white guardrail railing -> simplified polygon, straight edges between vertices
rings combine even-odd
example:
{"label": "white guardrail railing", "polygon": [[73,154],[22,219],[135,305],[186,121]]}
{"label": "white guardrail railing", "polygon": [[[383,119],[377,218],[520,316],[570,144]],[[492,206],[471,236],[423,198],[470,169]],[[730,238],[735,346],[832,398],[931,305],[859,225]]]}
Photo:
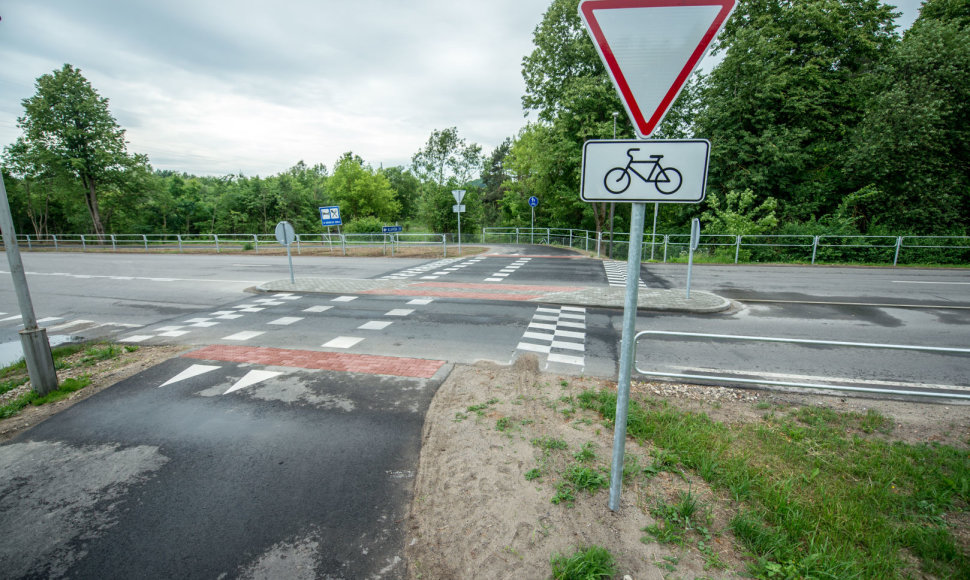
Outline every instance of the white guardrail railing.
{"label": "white guardrail railing", "polygon": [[[779,257],[771,261],[807,261],[814,265],[819,262],[836,263],[855,257],[862,261],[891,263],[895,266],[909,255],[918,260],[917,251],[933,251],[952,254],[949,259],[955,263],[970,264],[970,236],[908,236],[768,235],[702,234],[697,252],[731,254],[735,263],[742,262],[742,251],[762,252],[766,261],[774,255]],[[610,242],[610,233],[573,229],[539,228],[483,228],[482,243],[529,243],[557,245],[581,249],[601,255],[609,253],[612,244],[612,255],[624,259],[627,254],[629,234],[616,232]],[[686,256],[691,234],[657,234],[645,233],[643,247],[644,258],[668,260]]]}
{"label": "white guardrail railing", "polygon": [[[956,392],[952,390],[915,390],[816,383],[771,380],[766,378],[745,378],[733,376],[664,372],[643,370],[635,363],[635,372],[645,376],[688,380],[713,381],[724,383],[734,383],[843,391],[876,393],[897,395],[957,399],[970,399],[970,392]],[[737,341],[785,343],[818,346],[827,346],[942,353],[970,355],[970,348],[938,347],[915,345],[905,345],[785,338],[664,331],[641,331],[635,335],[634,362],[641,337],[664,336],[691,339],[703,339]]]}
{"label": "white guardrail railing", "polygon": [[[108,234],[101,236],[90,234],[61,234],[39,235],[19,234],[17,238],[19,247],[28,251],[50,249],[56,250],[107,251],[142,250],[147,251],[173,251],[182,252],[198,249],[214,250],[218,253],[249,250],[259,253],[260,246],[279,246],[274,234]],[[371,234],[298,234],[295,241],[296,253],[301,254],[304,246],[314,248],[325,247],[331,251],[339,251],[346,256],[349,249],[365,247],[382,247],[384,254],[390,252],[392,256],[403,247],[440,246],[443,256],[447,257],[447,240],[444,234],[375,233]]]}
{"label": "white guardrail railing", "polygon": [[[836,263],[852,261],[898,265],[901,261],[970,264],[970,236],[857,236],[821,235],[751,235],[701,234],[695,257],[705,253],[725,261],[744,262],[763,262]],[[100,237],[92,234],[17,235],[20,248],[27,250],[98,250],[189,251],[196,249],[222,251],[260,250],[260,246],[277,245],[274,234],[109,234]],[[462,236],[465,243],[505,243],[550,245],[574,248],[622,259],[627,255],[629,234],[600,232],[577,229],[553,228],[482,228],[480,238],[477,233]],[[393,255],[402,247],[441,245],[442,256],[447,256],[447,246],[456,242],[454,234],[398,233],[343,234],[315,233],[297,235],[295,244],[298,255],[305,246],[317,248],[322,246],[345,255],[354,248],[381,246],[385,254]],[[643,255],[651,260],[684,260],[688,254],[690,234],[648,234],[644,235]]]}

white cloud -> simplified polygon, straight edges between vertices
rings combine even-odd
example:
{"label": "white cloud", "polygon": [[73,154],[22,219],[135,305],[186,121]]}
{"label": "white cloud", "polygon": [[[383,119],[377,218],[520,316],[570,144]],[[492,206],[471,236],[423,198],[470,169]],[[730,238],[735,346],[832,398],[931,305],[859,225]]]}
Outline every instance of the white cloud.
{"label": "white cloud", "polygon": [[[70,63],[77,67],[101,94],[110,99],[111,111],[126,129],[131,151],[147,154],[155,167],[199,174],[243,173],[270,175],[299,162],[332,164],[342,153],[352,150],[374,166],[406,164],[434,130],[456,126],[463,137],[491,149],[523,127],[521,61],[532,49],[532,34],[551,0],[360,0],[352,2],[329,0],[124,0],[29,0],[0,8],[0,145],[12,143],[20,133],[15,120],[22,113],[21,100],[34,94],[34,79]],[[905,0],[903,8],[910,14],[917,0]]]}

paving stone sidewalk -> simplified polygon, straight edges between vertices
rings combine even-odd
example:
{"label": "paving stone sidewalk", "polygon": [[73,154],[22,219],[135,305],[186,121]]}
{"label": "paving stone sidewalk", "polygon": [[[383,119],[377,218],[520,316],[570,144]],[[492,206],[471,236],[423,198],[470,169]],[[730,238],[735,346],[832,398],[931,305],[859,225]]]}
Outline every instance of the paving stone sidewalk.
{"label": "paving stone sidewalk", "polygon": [[[462,297],[462,284],[453,283],[437,285],[433,283],[402,280],[296,278],[293,283],[287,279],[268,282],[256,287],[262,292],[291,292],[337,294],[354,294],[436,296]],[[468,298],[506,300],[510,299],[555,304],[582,306],[623,308],[625,301],[625,288],[615,287],[590,287],[564,286],[561,290],[548,286],[529,286],[517,285],[511,288],[496,285],[484,291],[481,284],[469,284],[465,294]],[[638,294],[638,308],[644,310],[701,313],[715,313],[729,309],[732,303],[727,299],[709,292],[693,290],[688,300],[685,289],[641,289]]]}

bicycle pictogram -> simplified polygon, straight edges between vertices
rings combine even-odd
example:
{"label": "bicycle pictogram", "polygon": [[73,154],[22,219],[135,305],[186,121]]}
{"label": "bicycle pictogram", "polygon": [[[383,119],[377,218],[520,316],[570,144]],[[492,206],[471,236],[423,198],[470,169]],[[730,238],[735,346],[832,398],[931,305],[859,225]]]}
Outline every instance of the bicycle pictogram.
{"label": "bicycle pictogram", "polygon": [[[634,152],[639,152],[641,148],[629,148],[626,153],[629,159],[625,167],[614,167],[607,172],[604,178],[604,184],[607,190],[614,194],[621,194],[629,188],[632,182],[631,172],[646,183],[652,183],[661,194],[672,195],[680,189],[683,180],[680,172],[677,168],[661,166],[660,161],[664,156],[659,154],[649,155],[649,160],[639,160],[634,158]],[[645,178],[643,172],[645,164],[651,166],[649,172]]]}

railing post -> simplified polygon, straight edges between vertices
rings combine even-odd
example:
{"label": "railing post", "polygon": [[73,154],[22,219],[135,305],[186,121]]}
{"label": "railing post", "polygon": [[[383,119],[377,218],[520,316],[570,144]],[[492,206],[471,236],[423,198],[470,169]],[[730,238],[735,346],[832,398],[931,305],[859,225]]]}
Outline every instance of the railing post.
{"label": "railing post", "polygon": [[811,264],[814,266],[816,259],[818,244],[820,236],[813,236],[813,242],[812,257]]}
{"label": "railing post", "polygon": [[80,236],[82,243],[82,251],[86,251],[86,245],[85,236],[86,235],[82,234]]}
{"label": "railing post", "polygon": [[55,251],[59,250],[58,249],[58,244],[57,235],[52,234],[53,242],[54,240]]}
{"label": "railing post", "polygon": [[254,241],[255,253],[258,254],[258,235],[254,234],[253,235]]}
{"label": "railing post", "polygon": [[519,228],[517,227],[515,228],[516,242],[514,243],[518,244],[519,242]]}
{"label": "railing post", "polygon": [[179,249],[179,253],[182,253],[183,250],[182,245],[182,239],[180,234],[177,234],[177,237]]}
{"label": "railing post", "polygon": [[898,237],[897,238],[893,266],[896,267],[898,262],[899,253],[902,246],[903,238],[902,236]]}
{"label": "railing post", "polygon": [[551,229],[549,228],[547,228],[547,237],[546,235],[547,244],[552,245],[551,234]]}
{"label": "railing post", "polygon": [[27,234],[28,250],[32,250],[31,240],[31,236]]}
{"label": "railing post", "polygon": [[112,243],[112,249],[115,253],[117,251],[116,244],[116,238],[115,234],[111,234],[110,236]]}
{"label": "railing post", "polygon": [[300,235],[296,235],[296,239],[298,251],[298,255],[301,255],[301,246]]}
{"label": "railing post", "polygon": [[736,239],[736,245],[735,264],[737,264],[739,259],[739,253],[742,239],[742,235],[738,235]]}
{"label": "railing post", "polygon": [[148,251],[148,245],[147,236],[143,234],[142,236],[144,244],[145,250],[147,253]]}
{"label": "railing post", "polygon": [[447,258],[447,249],[446,238],[444,234],[441,235],[442,240],[443,252],[443,258]]}
{"label": "railing post", "polygon": [[596,250],[597,258],[601,257],[600,256],[601,247],[602,241],[602,232],[598,230],[597,235],[596,246]]}
{"label": "railing post", "polygon": [[221,253],[220,250],[218,236],[217,234],[211,234],[213,235],[216,247],[217,253]]}
{"label": "railing post", "polygon": [[341,246],[343,255],[345,256],[347,255],[346,248],[346,236],[343,234],[338,234],[340,238],[341,242]]}
{"label": "railing post", "polygon": [[669,235],[664,235],[664,254],[663,263],[666,264],[667,262],[668,247]]}

